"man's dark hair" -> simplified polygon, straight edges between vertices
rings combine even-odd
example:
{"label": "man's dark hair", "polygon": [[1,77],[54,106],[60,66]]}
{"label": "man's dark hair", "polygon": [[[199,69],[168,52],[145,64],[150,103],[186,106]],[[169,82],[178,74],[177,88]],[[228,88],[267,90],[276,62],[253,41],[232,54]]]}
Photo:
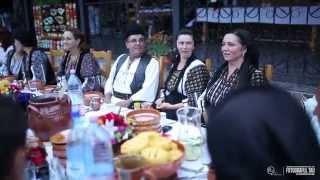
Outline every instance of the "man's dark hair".
{"label": "man's dark hair", "polygon": [[12,175],[14,168],[13,166],[16,153],[19,148],[23,148],[25,145],[25,135],[27,127],[27,122],[25,114],[21,107],[12,100],[11,98],[0,95],[0,135],[0,179],[5,179],[5,177]]}

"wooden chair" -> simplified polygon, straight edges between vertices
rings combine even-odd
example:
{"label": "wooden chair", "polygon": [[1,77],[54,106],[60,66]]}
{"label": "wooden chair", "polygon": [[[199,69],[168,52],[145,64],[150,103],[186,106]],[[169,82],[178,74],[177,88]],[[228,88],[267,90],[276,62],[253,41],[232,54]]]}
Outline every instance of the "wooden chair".
{"label": "wooden chair", "polygon": [[272,64],[266,64],[264,67],[264,72],[265,76],[268,81],[272,81],[273,77],[273,68]]}
{"label": "wooden chair", "polygon": [[99,66],[102,73],[101,79],[102,83],[101,84],[102,88],[104,88],[104,85],[109,75],[111,69],[112,59],[112,51],[108,50],[109,51],[99,51],[91,50],[91,52],[93,56],[97,62]]}
{"label": "wooden chair", "polygon": [[93,56],[96,60],[97,61],[102,72],[105,77],[108,77],[109,74],[111,69],[112,57],[112,52],[110,50],[106,51],[97,51],[93,50],[92,52]]}
{"label": "wooden chair", "polygon": [[159,59],[159,67],[160,65],[159,70],[160,68],[159,77],[159,86],[160,88],[164,88],[164,82],[165,76],[164,78],[165,66],[165,58],[164,56],[160,56]]}
{"label": "wooden chair", "polygon": [[56,75],[59,69],[61,63],[64,57],[65,52],[62,50],[50,50],[49,53],[49,60],[52,67],[55,73],[55,75]]}
{"label": "wooden chair", "polygon": [[209,73],[210,73],[210,76],[214,75],[213,74],[213,60],[211,58],[207,58],[205,61],[205,64]]}

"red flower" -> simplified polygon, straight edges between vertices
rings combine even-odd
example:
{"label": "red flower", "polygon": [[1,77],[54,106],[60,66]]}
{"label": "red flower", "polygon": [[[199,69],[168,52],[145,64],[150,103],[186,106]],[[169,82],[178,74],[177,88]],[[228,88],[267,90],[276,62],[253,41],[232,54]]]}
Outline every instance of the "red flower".
{"label": "red flower", "polygon": [[105,115],[99,117],[98,119],[98,123],[103,123],[104,125],[107,120],[109,122],[112,121],[114,122],[114,126],[127,126],[127,124],[122,116],[119,115],[112,112],[110,113],[109,113]]}
{"label": "red flower", "polygon": [[32,148],[29,150],[28,157],[36,166],[39,166],[45,163],[46,153],[44,149],[45,148],[39,147],[34,147],[36,148]]}

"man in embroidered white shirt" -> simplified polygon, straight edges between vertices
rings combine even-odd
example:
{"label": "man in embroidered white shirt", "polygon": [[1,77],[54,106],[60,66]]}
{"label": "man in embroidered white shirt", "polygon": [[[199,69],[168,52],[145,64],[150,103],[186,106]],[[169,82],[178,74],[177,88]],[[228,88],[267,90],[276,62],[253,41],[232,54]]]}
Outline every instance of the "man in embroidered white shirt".
{"label": "man in embroidered white shirt", "polygon": [[158,88],[159,82],[159,64],[157,60],[146,54],[145,45],[145,37],[143,29],[137,24],[130,25],[126,34],[125,35],[125,44],[128,50],[128,54],[123,54],[119,56],[113,65],[108,79],[105,85],[105,90],[106,102],[110,102],[123,107],[129,107],[131,103],[136,101],[143,102],[152,102],[155,100]]}

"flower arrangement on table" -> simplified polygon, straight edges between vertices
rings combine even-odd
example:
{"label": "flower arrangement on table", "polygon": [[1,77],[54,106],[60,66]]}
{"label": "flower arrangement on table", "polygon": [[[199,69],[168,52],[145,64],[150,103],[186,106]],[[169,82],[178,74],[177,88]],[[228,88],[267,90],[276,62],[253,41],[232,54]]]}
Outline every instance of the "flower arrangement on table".
{"label": "flower arrangement on table", "polygon": [[0,94],[2,95],[11,96],[15,101],[19,103],[24,107],[26,107],[31,96],[31,94],[27,93],[22,93],[21,90],[23,89],[23,85],[18,81],[13,81],[15,82],[10,83],[10,81],[3,79],[4,80],[0,80]]}
{"label": "flower arrangement on table", "polygon": [[123,116],[122,116],[112,112],[108,113],[99,117],[97,123],[101,126],[108,130],[109,132],[113,132],[113,134],[111,134],[112,139],[112,143],[113,145],[120,144],[124,141],[132,137],[133,131],[132,127],[126,122]]}
{"label": "flower arrangement on table", "polygon": [[15,94],[20,92],[22,88],[18,85],[19,84],[15,82],[11,83],[8,80],[4,79],[5,80],[0,80],[0,94],[7,95]]}
{"label": "flower arrangement on table", "polygon": [[7,80],[0,80],[0,94],[5,95],[9,95],[10,93],[10,88],[9,90],[10,84],[11,83]]}

